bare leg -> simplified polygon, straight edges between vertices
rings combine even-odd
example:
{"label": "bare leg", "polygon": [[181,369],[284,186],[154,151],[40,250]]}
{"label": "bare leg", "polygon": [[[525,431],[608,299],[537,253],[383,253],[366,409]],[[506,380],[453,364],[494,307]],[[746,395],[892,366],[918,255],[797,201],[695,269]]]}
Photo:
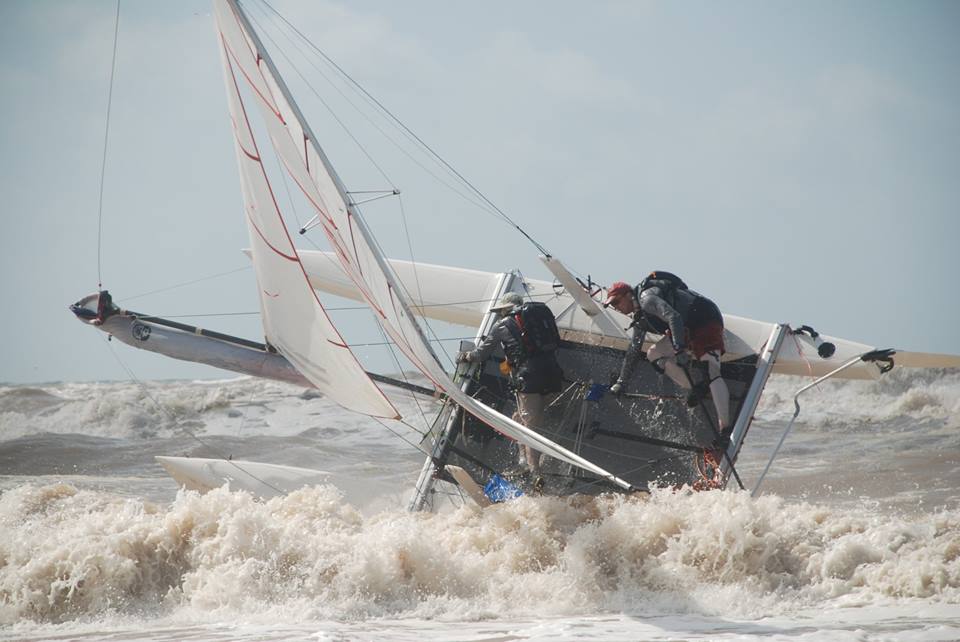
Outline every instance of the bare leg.
{"label": "bare leg", "polygon": [[[520,414],[521,423],[530,429],[537,430],[542,427],[546,402],[545,395],[534,393],[518,393],[518,410]],[[524,450],[528,466],[534,477],[539,476],[541,471],[540,464],[541,453],[530,447],[525,445]]]}
{"label": "bare leg", "polygon": [[710,352],[701,356],[699,360],[707,362],[708,372],[710,378],[710,382],[709,386],[716,410],[720,430],[722,431],[729,426],[729,391],[727,385],[721,376],[721,369],[719,357],[716,353]]}
{"label": "bare leg", "polygon": [[691,387],[691,383],[687,375],[684,371],[676,362],[674,349],[671,341],[669,337],[664,336],[647,351],[647,358],[651,363],[655,363],[659,360],[665,372],[677,385],[688,389]]}

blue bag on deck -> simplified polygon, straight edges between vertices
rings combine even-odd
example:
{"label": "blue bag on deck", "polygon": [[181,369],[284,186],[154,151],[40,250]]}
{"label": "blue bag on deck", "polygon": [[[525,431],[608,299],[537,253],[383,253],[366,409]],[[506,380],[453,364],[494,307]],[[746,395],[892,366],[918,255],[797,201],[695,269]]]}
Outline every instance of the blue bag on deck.
{"label": "blue bag on deck", "polygon": [[498,474],[494,474],[484,487],[484,493],[492,502],[497,503],[518,497],[523,495],[523,492],[517,487],[502,477]]}
{"label": "blue bag on deck", "polygon": [[593,383],[584,398],[589,401],[599,401],[609,389],[609,387],[602,384]]}

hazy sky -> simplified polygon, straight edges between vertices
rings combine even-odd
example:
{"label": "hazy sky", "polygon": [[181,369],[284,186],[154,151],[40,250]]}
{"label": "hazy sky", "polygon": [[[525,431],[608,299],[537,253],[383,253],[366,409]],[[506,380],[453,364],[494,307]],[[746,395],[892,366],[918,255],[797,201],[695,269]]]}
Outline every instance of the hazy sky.
{"label": "hazy sky", "polygon": [[[637,281],[652,269],[672,270],[731,314],[814,326],[821,332],[883,347],[960,354],[960,257],[960,2],[419,2],[277,2],[277,8],[534,237],[573,269],[600,282]],[[0,382],[126,379],[129,371],[141,378],[229,376],[221,372],[135,351],[74,320],[66,306],[98,287],[97,212],[114,21],[115,2],[6,1],[0,3],[0,154],[2,299]],[[125,307],[261,339],[256,316],[179,317],[255,311],[253,272],[247,268],[239,186],[210,6],[200,1],[151,3],[123,0],[104,193],[101,271],[104,284]],[[403,207],[416,260],[496,271],[518,268],[532,277],[550,278],[523,236],[419,172],[376,135],[360,140],[403,194]],[[373,171],[308,91],[302,106],[332,161],[351,189],[384,189],[392,185]],[[396,199],[364,209],[373,230],[391,256],[410,257]],[[351,341],[376,341],[363,312],[334,311]],[[374,347],[359,351],[377,369],[391,369]],[[170,290],[171,286],[235,270],[228,275]],[[470,332],[446,327],[444,336]]]}

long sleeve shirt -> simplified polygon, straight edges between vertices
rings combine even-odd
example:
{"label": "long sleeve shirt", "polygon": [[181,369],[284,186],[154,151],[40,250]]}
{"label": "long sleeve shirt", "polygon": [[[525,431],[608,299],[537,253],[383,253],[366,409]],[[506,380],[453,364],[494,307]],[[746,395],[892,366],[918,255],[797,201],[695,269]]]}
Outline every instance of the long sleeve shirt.
{"label": "long sleeve shirt", "polygon": [[510,316],[501,319],[496,322],[489,333],[474,350],[469,353],[468,360],[472,362],[482,362],[489,358],[493,351],[500,345],[505,348],[513,342],[514,338],[508,326],[508,323],[515,323]]}
{"label": "long sleeve shirt", "polygon": [[[662,334],[669,329],[674,349],[678,351],[684,348],[685,325],[683,314],[672,306],[663,298],[659,287],[653,287],[642,291],[638,304],[638,308],[634,313],[631,340],[626,352],[618,381],[625,382],[629,380],[642,353],[646,332],[653,331]],[[694,299],[687,291],[675,291],[674,298],[679,308],[686,311]]]}

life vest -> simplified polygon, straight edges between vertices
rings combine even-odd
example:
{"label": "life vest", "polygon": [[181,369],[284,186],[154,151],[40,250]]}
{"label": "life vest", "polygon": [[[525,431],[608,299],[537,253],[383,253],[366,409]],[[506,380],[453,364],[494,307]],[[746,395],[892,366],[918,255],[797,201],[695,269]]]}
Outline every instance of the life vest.
{"label": "life vest", "polygon": [[636,323],[644,323],[648,329],[658,334],[664,334],[669,327],[666,322],[658,318],[645,314],[639,304],[642,293],[646,290],[656,287],[660,290],[660,297],[676,310],[676,291],[681,290],[689,290],[688,286],[678,275],[665,271],[658,270],[652,272],[637,285],[634,293],[638,304]]}

